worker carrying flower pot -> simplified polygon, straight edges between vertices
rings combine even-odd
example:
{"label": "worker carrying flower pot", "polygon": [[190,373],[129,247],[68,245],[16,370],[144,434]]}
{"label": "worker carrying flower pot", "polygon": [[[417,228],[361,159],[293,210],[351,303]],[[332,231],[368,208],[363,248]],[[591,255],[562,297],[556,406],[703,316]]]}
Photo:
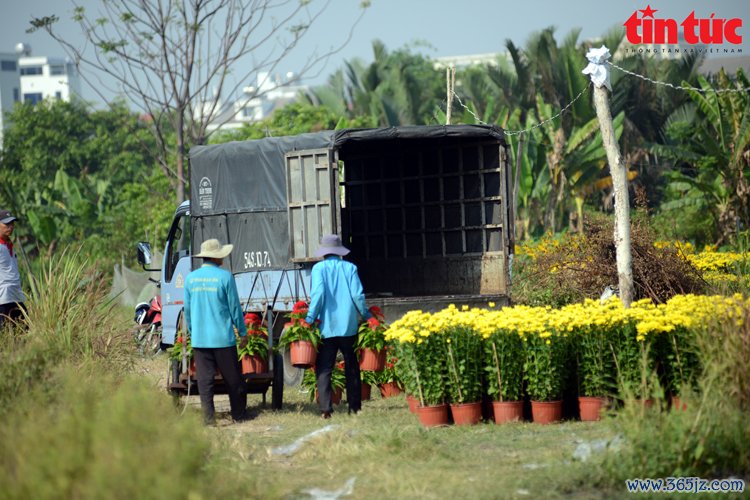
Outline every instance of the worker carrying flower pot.
{"label": "worker carrying flower pot", "polygon": [[184,310],[186,323],[189,333],[196,366],[196,375],[204,419],[207,424],[214,423],[214,375],[218,369],[227,385],[232,418],[237,422],[247,419],[245,413],[247,400],[246,387],[242,376],[240,363],[238,359],[235,332],[235,327],[241,338],[240,345],[243,349],[247,341],[244,318],[234,278],[230,272],[221,268],[223,261],[232,251],[233,245],[223,245],[216,239],[208,239],[201,244],[200,252],[194,256],[203,259],[203,266],[188,274],[185,281],[184,296]]}
{"label": "worker carrying flower pot", "polygon": [[338,350],[343,354],[345,364],[346,390],[349,413],[357,413],[361,408],[361,384],[359,363],[355,351],[358,326],[358,314],[367,320],[372,316],[366,306],[363,287],[359,278],[356,265],[342,259],[351,251],[342,245],[340,237],[335,234],[323,235],[315,256],[324,259],[313,266],[311,278],[311,302],[305,321],[310,324],[319,319],[320,323],[321,337],[316,364],[316,372],[320,411],[323,418],[330,418],[332,411],[331,397],[332,393],[331,378]]}

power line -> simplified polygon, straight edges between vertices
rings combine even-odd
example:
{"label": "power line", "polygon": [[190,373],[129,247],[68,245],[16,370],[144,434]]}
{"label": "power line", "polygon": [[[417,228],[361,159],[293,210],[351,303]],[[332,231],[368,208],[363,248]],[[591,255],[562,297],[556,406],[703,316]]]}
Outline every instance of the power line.
{"label": "power line", "polygon": [[622,72],[656,85],[660,85],[672,88],[672,89],[684,91],[691,90],[702,93],[713,92],[717,94],[729,92],[750,92],[750,87],[733,88],[723,89],[715,89],[711,87],[707,89],[699,88],[687,85],[683,85],[677,86],[671,83],[655,80],[623,68],[610,61],[606,61],[610,66],[621,71]]}
{"label": "power line", "polygon": [[[504,130],[504,134],[507,136],[513,136],[528,132],[541,127],[548,123],[553,121],[559,117],[564,113],[590,88],[591,84],[589,83],[573,100],[560,110],[560,112],[553,116],[525,130],[513,131]],[[453,94],[456,98],[461,106],[472,115],[477,122],[483,125],[489,125],[480,119],[475,113],[475,112],[464,104],[459,96],[454,91]]]}
{"label": "power line", "polygon": [[[685,85],[678,86],[671,83],[653,79],[625,69],[610,61],[605,61],[612,67],[624,73],[635,77],[656,85],[662,85],[677,90],[684,91],[691,90],[702,93],[713,92],[717,94],[729,92],[750,92],[750,87],[719,89],[710,88],[706,89]],[[555,115],[533,126],[523,130],[513,131],[504,130],[504,134],[510,137],[533,131],[558,118],[570,108],[590,87],[590,82],[573,100],[564,107]],[[479,116],[461,100],[460,96],[451,87],[451,93],[457,100],[460,106],[470,113],[477,123],[484,125],[490,125],[479,118]]]}

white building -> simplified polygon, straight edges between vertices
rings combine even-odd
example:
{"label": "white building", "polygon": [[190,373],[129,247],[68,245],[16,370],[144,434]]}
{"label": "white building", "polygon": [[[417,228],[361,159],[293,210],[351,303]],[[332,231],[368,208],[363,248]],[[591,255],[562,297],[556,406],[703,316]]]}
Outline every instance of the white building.
{"label": "white building", "polygon": [[244,87],[240,96],[212,121],[208,128],[209,131],[220,129],[224,130],[240,128],[243,124],[255,122],[265,119],[276,109],[295,101],[299,93],[305,91],[307,86],[294,85],[294,73],[287,73],[284,78],[280,76],[272,76],[266,72],[261,72],[256,79],[257,85]]}
{"label": "white building", "polygon": [[31,49],[27,44],[19,43],[15,49],[22,54],[18,60],[20,75],[22,100],[34,104],[48,98],[58,100],[70,101],[73,95],[80,97],[81,87],[79,74],[74,64],[65,59],[43,56],[31,57]]}
{"label": "white building", "polygon": [[443,69],[447,67],[465,68],[471,66],[478,66],[483,65],[498,66],[501,60],[511,61],[510,55],[506,52],[500,52],[496,53],[490,53],[450,56],[438,57],[434,58],[434,69]]}
{"label": "white building", "polygon": [[75,65],[65,59],[42,56],[32,57],[30,45],[20,43],[15,46],[15,53],[0,53],[0,146],[2,142],[2,131],[7,125],[5,115],[11,111],[15,103],[21,101],[35,104],[47,98],[58,100],[70,101],[73,96],[80,96],[81,87],[80,78]]}
{"label": "white building", "polygon": [[0,53],[0,146],[2,139],[2,130],[6,127],[5,119],[5,115],[11,111],[15,103],[21,101],[21,94],[20,75],[18,67],[19,54],[15,53]]}

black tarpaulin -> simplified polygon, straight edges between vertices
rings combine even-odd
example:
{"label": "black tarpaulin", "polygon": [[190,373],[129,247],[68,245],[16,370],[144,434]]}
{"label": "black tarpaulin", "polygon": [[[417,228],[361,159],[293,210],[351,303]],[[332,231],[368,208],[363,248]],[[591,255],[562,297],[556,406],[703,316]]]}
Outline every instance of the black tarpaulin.
{"label": "black tarpaulin", "polygon": [[406,143],[411,147],[421,142],[463,140],[467,139],[490,140],[505,144],[502,130],[494,126],[472,125],[453,125],[449,126],[411,126],[370,129],[350,129],[203,146],[194,146],[190,152],[190,195],[194,234],[193,253],[197,252],[202,241],[208,237],[217,237],[224,243],[231,243],[235,245],[230,258],[231,268],[234,273],[262,269],[276,269],[287,267],[289,263],[289,246],[285,154],[294,151],[317,149],[332,149],[340,152],[340,158],[346,160],[347,152],[373,148],[379,153],[392,154]]}
{"label": "black tarpaulin", "polygon": [[495,126],[479,125],[453,125],[443,126],[437,125],[435,126],[407,126],[371,129],[347,129],[336,132],[333,147],[338,150],[345,149],[350,146],[362,143],[369,143],[399,140],[418,141],[427,141],[445,139],[493,139],[504,145],[504,134],[501,128]]}
{"label": "black tarpaulin", "polygon": [[296,150],[326,148],[330,146],[333,132],[321,132],[287,137],[277,137],[205,146],[195,146],[190,150],[191,211],[194,216],[201,216],[227,213],[252,212],[267,210],[286,210],[286,199],[284,153]]}

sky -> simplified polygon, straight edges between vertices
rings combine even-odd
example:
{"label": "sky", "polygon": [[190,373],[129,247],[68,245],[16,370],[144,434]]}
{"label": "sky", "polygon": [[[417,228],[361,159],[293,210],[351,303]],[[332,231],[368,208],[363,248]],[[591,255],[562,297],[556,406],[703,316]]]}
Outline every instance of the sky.
{"label": "sky", "polygon": [[[554,25],[559,42],[574,28],[581,28],[580,40],[596,38],[615,26],[621,26],[636,9],[645,9],[648,4],[657,11],[656,18],[675,18],[679,24],[694,9],[697,18],[708,18],[713,12],[716,18],[743,18],[743,26],[738,31],[743,37],[743,55],[750,55],[750,0],[598,0],[525,0],[517,1],[495,0],[371,0],[371,5],[365,12],[346,47],[320,68],[318,76],[307,80],[307,84],[320,84],[347,60],[358,58],[372,62],[372,41],[379,38],[391,52],[410,44],[419,52],[434,58],[448,56],[491,53],[504,51],[506,39],[522,46],[533,33]],[[70,20],[74,0],[0,0],[0,52],[13,52],[18,41],[31,44],[33,55],[65,56],[63,49],[45,32],[26,34],[30,18],[55,14],[61,19],[57,29],[69,40],[82,43],[83,38],[76,24]],[[295,72],[315,49],[322,51],[342,41],[351,25],[360,13],[360,0],[329,0],[330,6],[315,25],[303,47],[290,57],[281,70]],[[90,12],[99,10],[100,0],[75,0]]]}

